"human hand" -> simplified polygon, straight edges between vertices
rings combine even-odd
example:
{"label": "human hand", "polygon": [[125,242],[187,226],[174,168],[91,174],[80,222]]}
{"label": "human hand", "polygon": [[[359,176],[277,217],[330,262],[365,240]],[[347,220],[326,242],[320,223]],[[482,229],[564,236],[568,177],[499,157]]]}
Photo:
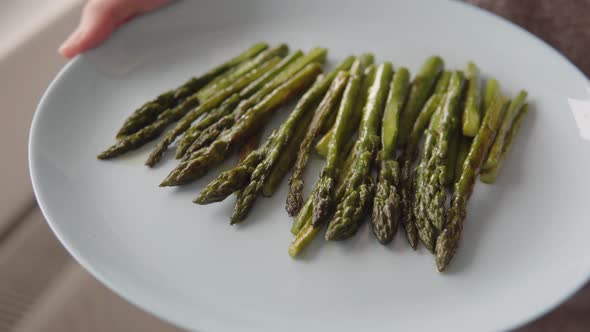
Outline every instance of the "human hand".
{"label": "human hand", "polygon": [[89,0],[84,7],[80,22],[77,28],[66,40],[59,48],[59,53],[67,58],[71,58],[90,49],[98,46],[105,40],[118,28],[134,17],[154,10],[168,4],[172,0]]}

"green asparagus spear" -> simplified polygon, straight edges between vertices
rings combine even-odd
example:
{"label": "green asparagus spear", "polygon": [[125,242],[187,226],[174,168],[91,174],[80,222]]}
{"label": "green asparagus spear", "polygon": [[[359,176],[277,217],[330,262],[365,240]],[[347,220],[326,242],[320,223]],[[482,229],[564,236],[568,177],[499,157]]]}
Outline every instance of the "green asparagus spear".
{"label": "green asparagus spear", "polygon": [[249,137],[246,141],[239,149],[238,157],[239,161],[240,162],[246,159],[248,156],[250,154],[257,149],[260,143],[260,142],[262,131],[258,131],[258,132]]}
{"label": "green asparagus spear", "polygon": [[500,93],[500,87],[499,82],[495,79],[492,78],[487,81],[486,89],[484,98],[483,103],[483,110],[487,111],[488,110],[497,94]]}
{"label": "green asparagus spear", "polygon": [[324,122],[331,112],[335,110],[337,104],[340,100],[349,78],[348,72],[341,71],[331,84],[329,89],[317,109],[312,120],[308,131],[300,145],[297,155],[297,159],[295,163],[293,172],[289,180],[289,192],[287,198],[286,208],[290,216],[297,215],[303,204],[302,192],[304,184],[302,178],[309,156],[310,149],[313,142],[322,127]]}
{"label": "green asparagus spear", "polygon": [[418,235],[413,211],[414,201],[414,174],[412,166],[416,157],[416,151],[421,137],[429,123],[433,123],[431,119],[443,100],[448,87],[451,76],[451,71],[444,71],[438,81],[433,94],[424,105],[419,115],[414,124],[408,141],[403,151],[401,158],[400,210],[400,218],[408,241],[412,248],[416,249],[418,244]]}
{"label": "green asparagus spear", "polygon": [[355,109],[354,104],[359,93],[362,77],[363,69],[361,60],[357,60],[352,66],[350,72],[350,78],[343,93],[342,100],[338,109],[334,127],[334,133],[328,147],[328,154],[326,158],[326,162],[320,174],[320,178],[316,184],[313,194],[313,204],[312,225],[317,228],[324,223],[331,215],[335,202],[334,192],[339,171],[338,166],[342,161],[341,160],[346,145],[346,141],[350,139],[351,133],[345,131],[349,126],[349,122]]}
{"label": "green asparagus spear", "polygon": [[276,136],[276,132],[273,132],[261,147],[252,152],[246,157],[235,167],[227,171],[223,172],[205,188],[197,198],[193,202],[202,205],[222,201],[233,193],[244,188],[248,184],[255,169],[260,162],[264,159]]}
{"label": "green asparagus spear", "polygon": [[176,138],[189,129],[192,123],[202,115],[208,112],[221,104],[226,99],[239,91],[277,65],[281,58],[273,57],[239,78],[224,89],[218,91],[209,98],[204,101],[201,105],[187,112],[175,127],[169,131],[151,153],[145,164],[152,167],[159,161],[169,145],[173,143]]}
{"label": "green asparagus spear", "polygon": [[372,200],[374,182],[371,176],[371,169],[379,144],[379,126],[392,75],[392,65],[387,61],[378,67],[377,71],[364,108],[359,137],[355,151],[356,157],[351,171],[346,180],[346,189],[342,199],[338,203],[333,217],[329,224],[325,237],[328,240],[343,240],[355,234],[359,227],[360,223]]}
{"label": "green asparagus spear", "polygon": [[[276,163],[281,153],[285,153],[284,148],[288,142],[286,138],[293,135],[296,124],[304,114],[293,114],[293,118],[290,117],[281,128],[279,136],[283,141],[279,143],[269,154],[265,160],[258,166],[253,175],[252,180],[239,197],[232,215],[231,222],[233,224],[238,223],[244,220],[262,189],[271,170]],[[326,117],[333,105],[324,103],[326,99],[324,99],[318,108],[311,122],[308,133],[301,144],[302,148],[308,139],[309,134],[321,126],[322,118]],[[342,71],[337,74],[330,86],[326,96],[332,95],[334,99],[339,99],[345,86],[349,76],[347,72]],[[320,81],[317,86],[322,85]],[[316,98],[322,95],[319,93]],[[297,169],[298,164],[294,165]],[[312,92],[316,90],[312,88]],[[299,156],[297,161],[299,162]]]}
{"label": "green asparagus spear", "polygon": [[223,102],[220,106],[208,114],[200,121],[189,128],[185,133],[178,144],[176,152],[176,158],[178,159],[182,158],[189,147],[200,135],[205,129],[209,128],[220,119],[232,111],[238,103],[240,99],[238,94],[234,94]]}
{"label": "green asparagus spear", "polygon": [[479,71],[477,67],[473,62],[469,62],[466,69],[467,89],[463,114],[462,117],[462,132],[464,136],[471,137],[475,136],[481,123],[481,99],[480,92]]}
{"label": "green asparagus spear", "polygon": [[454,118],[460,114],[460,102],[463,90],[464,78],[460,72],[454,72],[449,83],[449,89],[442,108],[438,125],[435,129],[434,138],[435,142],[431,153],[426,163],[426,167],[421,170],[422,174],[416,184],[415,215],[415,220],[420,238],[425,245],[427,249],[433,252],[437,233],[443,230],[444,225],[446,194],[445,190],[448,156],[448,152],[450,137],[452,133]]}
{"label": "green asparagus spear", "polygon": [[[355,110],[352,115],[349,125],[345,131],[350,132],[354,129],[358,127],[359,122],[362,115],[362,110],[366,101],[369,89],[374,79],[375,73],[375,67],[373,64],[369,64],[365,70],[363,76],[361,86],[357,100],[355,103]],[[315,148],[316,152],[323,157],[327,157],[329,143],[334,133],[333,127],[329,132],[324,135],[317,144]]]}
{"label": "green asparagus spear", "polygon": [[288,46],[285,44],[279,44],[279,45],[264,51],[259,54],[253,59],[245,61],[232,69],[225,75],[207,85],[196,93],[200,101],[203,101],[208,99],[219,91],[224,89],[230,85],[236,80],[253,69],[257,67],[262,63],[274,57],[278,57],[283,58],[288,54],[289,50]]}
{"label": "green asparagus spear", "polygon": [[386,107],[384,112],[381,131],[381,138],[380,167],[378,181],[373,204],[373,209],[371,221],[372,229],[373,233],[381,244],[385,244],[390,243],[397,232],[399,222],[400,207],[399,184],[401,174],[400,168],[395,154],[396,142],[398,134],[400,113],[403,108],[409,85],[409,72],[406,68],[402,67],[396,71],[393,77]]}
{"label": "green asparagus spear", "polygon": [[[291,153],[291,151],[297,151],[298,148],[305,136],[310,122],[313,116],[313,112],[307,112],[302,120],[297,124],[297,128],[292,139],[290,139],[285,149],[286,152],[281,154],[277,163],[272,170],[262,189],[262,195],[266,197],[271,197],[275,192],[283,179],[294,164],[297,157],[297,153]],[[313,110],[315,107],[311,106]]]}
{"label": "green asparagus spear", "polygon": [[524,104],[527,96],[527,91],[522,90],[511,102],[508,108],[504,119],[497,133],[495,140],[481,169],[488,170],[496,168],[500,162],[505,144],[505,140],[510,130],[513,126],[514,121]]}
{"label": "green asparagus spear", "polygon": [[438,78],[444,67],[444,62],[439,56],[432,56],[426,60],[420,71],[412,83],[407,103],[401,115],[400,122],[399,137],[398,141],[401,146],[404,146],[407,142],[414,123],[422,107],[432,93]]}
{"label": "green asparagus spear", "polygon": [[270,94],[265,97],[261,102],[254,107],[248,110],[236,123],[231,129],[219,137],[207,147],[193,153],[192,159],[180,163],[169,175],[162,183],[161,186],[173,186],[185,184],[202,176],[213,166],[218,164],[224,160],[231,152],[237,142],[249,136],[268,121],[269,117],[273,114],[275,110],[298,94],[312,83],[316,76],[320,74],[321,70],[321,66],[316,63],[308,65],[289,79]]}
{"label": "green asparagus spear", "polygon": [[[296,59],[283,67],[283,69],[271,76],[269,80],[260,88],[261,82],[253,82],[258,86],[248,86],[245,90],[240,92],[240,96],[247,99],[243,100],[231,114],[221,119],[214,127],[204,131],[201,135],[186,152],[184,160],[190,159],[193,153],[213,142],[223,131],[227,130],[249,109],[253,107],[280,85],[290,78],[307,65],[311,63],[321,63],[325,60],[327,52],[325,48],[314,48],[304,56]],[[349,58],[340,65],[338,69],[348,69],[353,60]],[[253,91],[257,91],[254,94],[250,95]]]}
{"label": "green asparagus spear", "polygon": [[[289,255],[294,258],[311,242],[321,227],[315,227],[312,225],[313,193],[307,199],[303,207],[295,219],[292,226],[291,231],[296,237],[289,247]],[[346,179],[350,173],[353,161],[354,161],[354,149],[349,149],[345,160],[338,175],[335,193],[336,200],[340,200],[344,194],[345,184]]]}
{"label": "green asparagus spear", "polygon": [[451,187],[454,182],[456,161],[457,159],[460,141],[462,135],[461,124],[461,112],[457,112],[451,121],[451,127],[448,146],[448,151],[446,163],[445,182],[446,185]]}
{"label": "green asparagus spear", "polygon": [[[496,166],[490,169],[482,170],[480,176],[481,181],[485,183],[491,184],[495,182],[498,174],[506,155],[510,148],[516,136],[525,117],[528,112],[528,104],[524,104],[520,111],[514,120],[512,126],[506,136],[503,147],[502,153]],[[506,118],[503,120],[506,121]]]}
{"label": "green asparagus spear", "polygon": [[455,165],[455,169],[454,182],[459,181],[460,177],[463,170],[463,165],[469,151],[472,142],[471,138],[462,135],[458,135],[460,136],[459,140],[459,144],[456,162]]}
{"label": "green asparagus spear", "polygon": [[463,222],[466,216],[466,206],[474,187],[478,173],[485,159],[487,152],[491,146],[502,121],[504,110],[507,103],[505,98],[497,93],[485,115],[479,130],[473,141],[468,155],[463,165],[462,173],[460,178],[455,184],[454,190],[451,201],[451,207],[448,212],[446,225],[436,241],[436,265],[439,272],[444,271],[454,256],[458,247],[463,227]]}
{"label": "green asparagus spear", "polygon": [[175,89],[166,92],[157,97],[153,100],[144,104],[127,118],[117,134],[117,138],[122,138],[138,131],[147,125],[154,122],[158,116],[168,108],[174,107],[206,85],[216,78],[221,77],[231,68],[236,66],[263,51],[269,46],[265,43],[259,43],[252,46],[244,52],[224,63],[210,70],[199,77],[194,77]]}

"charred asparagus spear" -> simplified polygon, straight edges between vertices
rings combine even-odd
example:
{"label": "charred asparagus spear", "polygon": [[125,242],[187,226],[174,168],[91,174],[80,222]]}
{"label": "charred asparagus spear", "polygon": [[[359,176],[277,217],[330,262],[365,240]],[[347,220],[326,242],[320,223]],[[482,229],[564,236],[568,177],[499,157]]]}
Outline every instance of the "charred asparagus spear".
{"label": "charred asparagus spear", "polygon": [[[528,111],[528,104],[524,104],[522,108],[521,108],[505,138],[501,154],[496,164],[493,168],[486,169],[481,171],[480,178],[482,182],[490,184],[495,182],[500,169],[508,151],[513,143],[514,140]],[[507,116],[503,121],[506,121]]]}
{"label": "charred asparagus spear", "polygon": [[[248,98],[260,89],[265,84],[275,77],[288,66],[292,64],[296,60],[303,56],[303,52],[299,50],[281,60],[281,62],[275,66],[273,68],[251,83],[245,88],[228,99],[235,98],[239,100]],[[219,118],[215,118],[217,119],[204,127],[199,125],[197,128],[192,127],[187,130],[179,141],[176,153],[176,158],[179,159],[185,155],[193,143],[203,134],[206,135],[211,132],[206,130],[214,125]],[[228,115],[229,113],[223,115]],[[189,152],[194,152],[194,150]]]}
{"label": "charred asparagus spear", "polygon": [[390,242],[397,232],[399,223],[400,205],[399,184],[401,173],[399,165],[395,155],[399,124],[399,117],[404,105],[409,85],[409,71],[405,68],[401,67],[394,74],[389,92],[387,103],[384,112],[381,130],[381,143],[379,175],[373,205],[373,209],[371,221],[372,229],[373,233],[381,244],[386,244]]}
{"label": "charred asparagus spear", "polygon": [[355,153],[355,159],[351,171],[346,180],[346,189],[342,198],[338,203],[334,215],[329,224],[325,236],[326,240],[343,240],[355,234],[359,227],[363,217],[372,200],[373,186],[373,180],[370,174],[375,155],[379,145],[379,128],[381,117],[392,75],[392,64],[387,62],[380,65],[377,69],[374,82],[371,87],[365,106]]}
{"label": "charred asparagus spear", "polygon": [[[248,87],[240,95],[245,97],[254,90],[256,92],[240,103],[232,113],[221,119],[214,127],[209,128],[200,135],[189,148],[185,154],[184,161],[190,159],[193,153],[207,146],[212,142],[223,132],[230,129],[241,116],[247,111],[255,106],[265,97],[272,92],[281,84],[290,78],[307,65],[311,63],[321,63],[325,60],[327,52],[325,48],[314,48],[304,56],[295,60],[278,73],[269,81],[264,84],[259,90]],[[353,62],[349,58],[347,62]]]}
{"label": "charred asparagus spear", "polygon": [[496,92],[496,96],[493,100],[483,119],[481,126],[471,145],[469,153],[463,165],[462,173],[460,178],[455,184],[454,190],[451,201],[451,207],[448,212],[446,225],[436,241],[436,266],[439,272],[444,271],[451,261],[455,254],[459,244],[463,227],[463,223],[466,216],[466,206],[474,187],[478,173],[485,159],[487,153],[501,124],[505,107],[507,103],[505,98]]}
{"label": "charred asparagus spear", "polygon": [[218,164],[227,158],[235,146],[237,142],[249,136],[268,121],[269,118],[276,109],[308,87],[322,70],[319,64],[314,63],[308,65],[284,83],[279,86],[274,92],[268,95],[258,104],[246,112],[236,123],[231,129],[219,137],[207,147],[193,153],[192,158],[179,164],[162,183],[161,186],[175,186],[184,184],[199,178],[208,172],[211,167]]}
{"label": "charred asparagus spear", "polygon": [[[362,110],[365,104],[369,89],[374,79],[375,73],[375,66],[371,63],[365,69],[361,82],[361,86],[355,105],[355,111],[353,112],[351,120],[348,122],[349,124],[345,131],[347,132],[351,132],[357,127],[362,116]],[[329,143],[334,133],[334,128],[332,128],[320,139],[315,148],[316,152],[323,157],[327,157]]]}
{"label": "charred asparagus spear", "polygon": [[345,87],[349,78],[348,72],[341,71],[333,82],[317,109],[311,123],[307,133],[300,145],[297,156],[293,172],[289,180],[289,190],[286,207],[289,215],[293,216],[297,214],[303,204],[302,194],[303,188],[303,175],[309,156],[310,149],[313,142],[330,113],[334,111],[335,107],[340,100]]}
{"label": "charred asparagus spear", "polygon": [[[297,144],[294,140],[297,130],[301,125],[302,121],[307,124],[309,115],[314,107],[333,81],[341,80],[337,75],[339,71],[335,70],[324,77],[319,77],[314,84],[304,95],[299,101],[295,108],[288,118],[283,124],[277,135],[276,141],[272,146],[272,155],[270,154],[264,158],[264,164],[258,172],[260,174],[256,179],[254,176],[252,182],[261,182],[262,186],[274,167],[285,148],[291,144]],[[194,202],[201,204],[205,204],[209,203],[208,196],[222,197],[224,194],[226,198],[231,192],[220,193],[215,191],[218,188],[222,187],[217,181],[224,181],[224,178],[218,178],[208,185]],[[338,67],[347,66],[348,60],[347,60]],[[303,129],[307,129],[307,125]]]}
{"label": "charred asparagus spear", "polygon": [[512,100],[508,108],[504,119],[497,133],[495,140],[481,169],[488,170],[496,168],[500,162],[502,156],[506,138],[511,129],[516,118],[524,104],[527,96],[527,92],[523,90]]}
{"label": "charred asparagus spear", "polygon": [[408,141],[403,151],[401,158],[400,210],[400,218],[407,237],[408,241],[412,248],[416,249],[418,244],[418,236],[417,229],[415,224],[413,208],[414,202],[414,174],[412,166],[416,157],[417,146],[420,140],[433,115],[440,106],[441,102],[444,98],[451,76],[451,71],[444,71],[438,81],[433,94],[424,105],[414,125]]}
{"label": "charred asparagus spear", "polygon": [[467,89],[463,114],[462,117],[462,132],[464,136],[471,137],[475,136],[481,123],[481,98],[480,94],[479,71],[477,67],[473,62],[469,62],[465,71],[467,83]]}
{"label": "charred asparagus spear", "polygon": [[[196,95],[192,95],[186,99],[181,104],[174,108],[169,109],[160,114],[155,122],[145,127],[137,132],[122,139],[99,155],[98,159],[110,159],[137,148],[143,145],[157,137],[165,130],[166,126],[184,117],[189,113],[193,121],[203,114],[210,111],[219,105],[234,92],[258,77],[275,65],[278,59],[274,58],[262,64],[259,69],[254,69],[250,72],[211,98],[207,99],[203,104],[199,105],[199,100]],[[147,164],[153,166],[160,159],[163,152],[176,136],[177,130],[173,128],[171,133],[166,135],[163,141],[157,146],[148,159]],[[177,125],[187,129],[192,122],[182,121]]]}
{"label": "charred asparagus spear", "polygon": [[174,128],[170,130],[154,149],[146,161],[146,165],[152,167],[159,161],[167,149],[169,145],[173,143],[176,138],[189,129],[192,123],[202,115],[210,111],[221,104],[225,99],[238,92],[270,70],[278,64],[280,60],[279,56],[283,55],[289,49],[283,44],[266,51],[262,53],[253,60],[253,63],[257,65],[248,72],[239,77],[225,88],[217,91],[208,98],[199,106],[185,113],[180,121]]}
{"label": "charred asparagus spear", "polygon": [[138,131],[147,125],[153,123],[162,112],[181,103],[182,101],[210,83],[216,78],[224,76],[230,68],[234,67],[255,56],[267,48],[269,44],[263,43],[259,43],[252,46],[248,49],[235,57],[220,65],[210,70],[199,77],[194,77],[175,89],[163,93],[153,100],[146,103],[136,110],[127,118],[117,134],[117,138],[122,138]]}
{"label": "charred asparagus spear", "polygon": [[453,127],[453,121],[460,113],[459,103],[462,95],[464,80],[463,74],[459,72],[454,72],[449,83],[449,89],[439,116],[438,125],[431,134],[435,142],[432,150],[416,182],[416,193],[414,213],[419,236],[427,249],[433,252],[437,233],[441,231],[444,225],[446,194],[445,190],[448,156],[448,149]]}
{"label": "charred asparagus spear", "polygon": [[435,84],[444,67],[444,62],[439,56],[432,56],[426,60],[420,71],[412,83],[407,103],[401,115],[398,143],[403,147],[407,142],[415,121],[422,107],[434,90]]}
{"label": "charred asparagus spear", "polygon": [[350,139],[351,133],[345,131],[348,127],[354,111],[354,105],[360,90],[363,69],[361,60],[359,58],[353,65],[350,71],[350,78],[343,93],[334,126],[334,131],[328,149],[328,154],[326,158],[326,162],[320,174],[320,178],[316,184],[313,193],[313,203],[312,226],[318,227],[324,224],[331,215],[335,202],[335,194],[334,192],[339,171],[338,166],[342,161],[340,160],[346,147],[346,141]]}

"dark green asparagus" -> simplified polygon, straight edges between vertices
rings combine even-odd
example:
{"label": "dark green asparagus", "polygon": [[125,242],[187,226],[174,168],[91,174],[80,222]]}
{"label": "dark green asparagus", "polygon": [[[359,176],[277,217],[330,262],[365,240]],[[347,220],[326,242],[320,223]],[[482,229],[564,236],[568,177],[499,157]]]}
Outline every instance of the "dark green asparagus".
{"label": "dark green asparagus", "polygon": [[399,127],[399,117],[404,105],[409,85],[409,71],[405,68],[401,67],[394,74],[389,92],[387,103],[384,111],[381,130],[381,146],[379,171],[379,175],[373,203],[373,209],[371,221],[372,229],[373,233],[381,244],[385,244],[390,243],[398,230],[400,210],[400,201],[399,188],[401,172],[395,153]]}
{"label": "dark green asparagus", "polygon": [[253,133],[267,122],[276,109],[308,87],[321,72],[321,66],[316,63],[307,65],[303,70],[298,72],[275,90],[264,98],[261,102],[249,110],[241,117],[231,129],[219,137],[207,147],[193,153],[192,159],[180,163],[169,175],[162,183],[161,186],[175,186],[184,184],[199,178],[208,172],[210,168],[225,160],[232,151],[236,144]]}
{"label": "dark green asparagus", "polygon": [[458,152],[456,161],[455,165],[455,169],[454,182],[459,181],[460,177],[463,170],[463,165],[466,158],[469,152],[472,142],[471,138],[460,135],[459,142]]}
{"label": "dark green asparagus", "polygon": [[[376,67],[371,63],[364,71],[360,90],[357,99],[355,103],[355,110],[352,115],[352,117],[346,130],[346,132],[352,132],[354,128],[358,128],[359,122],[362,116],[362,110],[366,101],[369,89],[374,79]],[[329,132],[324,135],[317,144],[315,148],[316,152],[323,157],[327,157],[329,143],[334,133],[333,127]]]}
{"label": "dark green asparagus", "polygon": [[178,144],[176,152],[176,158],[178,159],[182,158],[189,147],[200,135],[203,131],[215,124],[218,120],[227,115],[233,110],[240,100],[239,96],[238,94],[234,94],[223,102],[220,106],[208,114],[200,121],[192,126],[187,130]]}
{"label": "dark green asparagus", "polygon": [[[176,126],[170,130],[154,149],[146,161],[146,165],[152,167],[159,161],[167,149],[169,145],[173,143],[175,139],[189,129],[192,123],[202,115],[210,111],[221,104],[225,100],[242,89],[265,73],[269,71],[279,63],[280,58],[276,57],[272,57],[264,62],[259,62],[257,67],[252,68],[251,70],[240,77],[223,89],[219,90],[207,99],[202,102],[202,104],[186,113]],[[270,55],[274,55],[281,54],[282,49],[287,46],[281,45],[281,46],[268,50],[259,55],[256,60],[266,59]]]}
{"label": "dark green asparagus", "polygon": [[359,138],[356,145],[355,158],[351,171],[346,180],[346,188],[343,197],[338,204],[333,217],[329,224],[325,236],[326,240],[343,240],[355,234],[359,227],[363,217],[371,203],[374,187],[374,182],[371,176],[371,169],[379,144],[379,126],[392,75],[392,64],[386,61],[378,67],[374,82],[371,87],[363,112],[363,116],[361,124]]}
{"label": "dark green asparagus", "polygon": [[[299,107],[292,113],[293,117],[289,117],[281,127],[276,146],[268,155],[264,161],[257,168],[252,176],[252,180],[244,190],[239,197],[232,215],[231,222],[233,224],[243,221],[252,207],[256,199],[261,192],[265,182],[282,153],[285,153],[284,147],[288,144],[288,138],[292,136],[296,128],[296,124],[306,112],[310,112],[310,107],[301,107],[303,113],[297,114]],[[348,73],[344,71],[340,71],[333,80],[326,95],[335,95],[335,98],[339,98],[349,77]],[[320,81],[316,86],[311,88],[309,94],[303,97],[314,95],[314,98],[309,98],[308,105],[312,105],[321,95],[323,82]],[[322,101],[312,120],[308,130],[308,134],[318,127],[318,114],[324,112],[324,101]],[[306,145],[307,134],[300,146]],[[295,167],[298,167],[296,162]]]}
{"label": "dark green asparagus", "polygon": [[500,162],[502,156],[506,138],[511,129],[516,118],[524,104],[527,96],[527,91],[522,90],[511,102],[508,108],[504,119],[497,133],[495,140],[481,169],[488,170],[496,168]]}
{"label": "dark green asparagus", "polygon": [[276,136],[276,132],[273,132],[261,147],[255,150],[246,157],[235,167],[227,171],[223,172],[214,180],[207,185],[207,186],[193,202],[202,205],[222,201],[233,193],[246,187],[251,178],[252,174],[257,166],[266,156]]}
{"label": "dark green asparagus", "polygon": [[485,159],[487,152],[491,146],[502,121],[504,110],[507,104],[506,99],[497,93],[485,115],[479,130],[473,141],[468,155],[463,165],[462,175],[455,185],[451,201],[451,207],[448,212],[446,225],[436,241],[436,264],[438,271],[443,272],[451,261],[458,247],[463,227],[463,223],[466,216],[466,206],[474,187],[478,173]]}
{"label": "dark green asparagus", "polygon": [[326,158],[326,162],[320,174],[320,178],[316,184],[313,194],[313,202],[312,225],[318,227],[326,222],[332,212],[335,202],[335,196],[334,192],[339,171],[338,166],[342,162],[341,159],[346,145],[346,141],[350,139],[351,133],[346,131],[354,111],[355,102],[360,91],[363,69],[361,60],[357,60],[353,65],[350,71],[350,78],[343,93],[343,97],[337,112],[337,116],[333,127],[334,133],[328,147],[328,154]]}
{"label": "dark green asparagus", "polygon": [[[307,65],[311,63],[324,63],[327,52],[325,48],[314,48],[304,56],[295,60],[284,66],[284,68],[273,76],[262,87],[252,86],[246,88],[245,91],[240,92],[240,96],[247,99],[243,100],[233,112],[220,120],[213,128],[209,128],[202,133],[189,148],[185,154],[184,161],[190,159],[193,153],[206,146],[212,142],[223,132],[230,129],[241,116],[247,111],[252,108],[275,89]],[[352,59],[348,59],[338,67],[343,67],[348,68],[352,62]],[[262,82],[255,82],[258,86]],[[257,91],[253,94],[249,95],[252,91]]]}
{"label": "dark green asparagus", "polygon": [[469,62],[465,72],[467,83],[467,90],[465,100],[464,110],[462,116],[462,132],[464,136],[471,137],[475,136],[481,123],[481,103],[479,70],[473,62]]}
{"label": "dark green asparagus", "polygon": [[[286,152],[281,154],[277,163],[273,168],[264,185],[262,191],[262,195],[266,197],[271,197],[275,192],[280,184],[294,164],[297,157],[297,153],[289,153],[292,151],[296,151],[306,134],[310,122],[313,116],[313,112],[307,112],[302,120],[297,124],[297,128],[292,139],[290,139],[285,149]],[[313,109],[318,106],[315,105],[311,107]]]}
{"label": "dark green asparagus", "polygon": [[279,45],[264,51],[257,55],[255,58],[248,60],[229,70],[226,75],[221,76],[203,88],[196,93],[199,99],[202,101],[209,99],[219,91],[224,89],[232,84],[236,80],[260,65],[262,63],[274,57],[284,58],[289,53],[289,47],[285,44],[279,44]]}
{"label": "dark green asparagus", "polygon": [[399,136],[398,143],[403,147],[407,142],[415,121],[422,107],[434,90],[435,84],[444,67],[444,62],[439,56],[432,56],[426,60],[420,71],[413,81],[409,94],[408,100],[401,115],[400,122]]}
{"label": "dark green asparagus", "polygon": [[303,204],[302,192],[304,186],[303,177],[309,156],[310,149],[314,139],[318,136],[319,132],[330,113],[336,109],[335,105],[339,103],[345,87],[349,78],[349,74],[345,71],[341,71],[331,84],[327,92],[318,107],[315,113],[305,137],[301,143],[297,155],[297,159],[295,163],[293,172],[289,180],[289,192],[287,198],[286,208],[290,216],[297,215]]}
{"label": "dark green asparagus", "polygon": [[127,118],[117,134],[117,138],[121,139],[138,131],[147,125],[153,123],[161,113],[168,109],[176,106],[193,94],[210,83],[218,77],[222,77],[231,68],[236,66],[263,51],[269,46],[265,43],[259,43],[252,46],[244,52],[224,63],[210,70],[199,77],[194,77],[175,89],[163,93],[153,100],[146,103],[136,110]]}
{"label": "dark green asparagus", "polygon": [[424,105],[413,127],[409,140],[406,145],[401,156],[401,173],[400,196],[400,218],[408,241],[412,248],[416,249],[418,244],[418,235],[413,211],[414,201],[414,174],[412,166],[416,158],[416,153],[420,139],[424,131],[431,121],[432,116],[440,106],[443,100],[448,87],[451,76],[451,71],[444,71],[438,81],[433,94]]}
{"label": "dark green asparagus", "polygon": [[416,182],[416,187],[414,212],[418,235],[428,250],[433,251],[437,233],[443,230],[444,225],[446,194],[445,190],[449,144],[452,133],[453,123],[460,113],[460,102],[463,90],[464,78],[461,72],[453,72],[448,91],[438,121],[438,126],[434,128],[434,133],[430,133],[433,137],[434,143],[429,157]]}
{"label": "dark green asparagus", "polygon": [[[504,160],[505,160],[507,152],[508,152],[518,132],[525,117],[528,112],[528,104],[525,104],[520,110],[513,123],[512,126],[506,136],[503,147],[501,155],[495,167],[488,169],[482,170],[480,176],[480,180],[485,183],[491,184],[495,182]],[[506,121],[506,118],[503,120]]]}

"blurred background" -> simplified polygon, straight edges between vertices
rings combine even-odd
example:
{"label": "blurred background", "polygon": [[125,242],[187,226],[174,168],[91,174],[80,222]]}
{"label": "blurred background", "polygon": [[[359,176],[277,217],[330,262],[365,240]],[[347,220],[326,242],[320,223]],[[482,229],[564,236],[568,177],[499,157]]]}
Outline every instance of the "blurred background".
{"label": "blurred background", "polygon": [[[83,0],[1,0],[0,5],[0,99],[2,107],[0,125],[0,153],[2,157],[0,182],[0,331],[179,331],[178,329],[136,308],[101,285],[71,258],[51,233],[36,204],[29,178],[27,158],[28,133],[33,112],[44,90],[66,61],[58,55],[56,49],[77,24],[83,4]],[[549,0],[472,0],[468,2],[503,16],[537,35],[562,52],[588,76],[590,72],[590,0],[553,1]],[[541,318],[517,330],[518,332],[539,331],[590,331],[590,286],[586,286],[564,304]]]}

